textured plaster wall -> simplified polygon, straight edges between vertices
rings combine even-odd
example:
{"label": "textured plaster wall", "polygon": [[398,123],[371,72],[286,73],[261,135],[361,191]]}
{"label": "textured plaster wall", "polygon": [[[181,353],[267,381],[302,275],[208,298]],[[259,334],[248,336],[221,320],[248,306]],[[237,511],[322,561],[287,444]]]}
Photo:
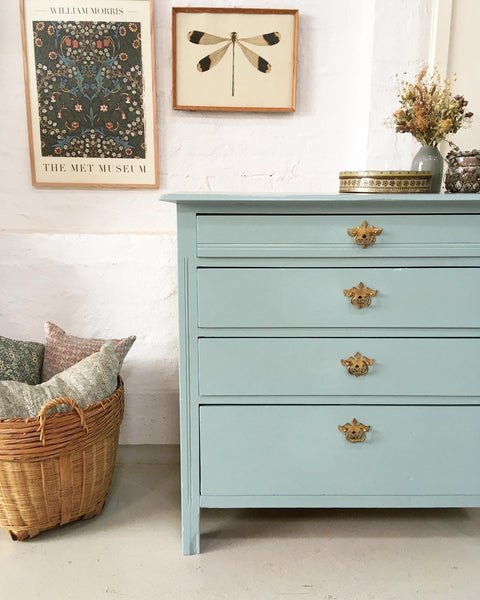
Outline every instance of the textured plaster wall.
{"label": "textured plaster wall", "polygon": [[[478,33],[480,21],[480,2],[476,0],[463,0],[459,2],[454,2],[452,6],[452,17],[448,63],[448,76],[454,83],[454,90],[462,94],[469,102],[468,110],[474,112],[474,119],[471,127],[461,129],[452,139],[463,150],[480,149],[480,77],[477,60],[472,57],[479,57],[480,51],[480,37]],[[444,152],[448,152],[449,148],[444,144]]]}
{"label": "textured plaster wall", "polygon": [[244,4],[217,0],[173,3],[166,0],[155,0],[156,68],[160,190],[137,190],[35,189],[30,182],[19,16],[17,2],[4,2],[0,71],[0,178],[0,335],[43,341],[43,322],[49,319],[75,335],[116,337],[135,333],[138,338],[124,364],[128,408],[122,430],[122,443],[178,443],[177,325],[175,207],[158,201],[165,191],[260,192],[336,192],[339,170],[408,168],[416,146],[405,136],[397,136],[382,124],[396,106],[394,73],[415,68],[427,58],[432,0],[299,0],[295,3],[284,0],[255,0],[254,6],[300,9],[297,110],[292,114],[205,113],[171,110],[171,6],[238,6]]}

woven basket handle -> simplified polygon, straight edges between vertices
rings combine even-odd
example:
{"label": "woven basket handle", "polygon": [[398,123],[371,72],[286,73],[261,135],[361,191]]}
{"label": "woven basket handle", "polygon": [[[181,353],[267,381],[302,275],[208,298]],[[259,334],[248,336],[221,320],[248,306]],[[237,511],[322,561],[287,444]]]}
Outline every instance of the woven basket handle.
{"label": "woven basket handle", "polygon": [[42,407],[38,415],[40,423],[37,431],[40,431],[40,440],[44,447],[46,443],[45,432],[45,428],[48,410],[57,405],[62,404],[66,404],[70,406],[72,410],[75,410],[79,417],[80,421],[80,425],[88,434],[88,427],[85,421],[85,416],[83,410],[70,398],[66,397],[64,398],[57,398],[47,401]]}

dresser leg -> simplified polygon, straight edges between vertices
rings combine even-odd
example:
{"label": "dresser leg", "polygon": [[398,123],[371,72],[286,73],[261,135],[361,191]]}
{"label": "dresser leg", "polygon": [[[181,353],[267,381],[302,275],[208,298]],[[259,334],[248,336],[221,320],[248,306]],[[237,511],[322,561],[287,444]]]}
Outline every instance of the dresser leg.
{"label": "dresser leg", "polygon": [[186,508],[184,506],[182,513],[182,550],[184,555],[200,554],[200,509],[190,506]]}

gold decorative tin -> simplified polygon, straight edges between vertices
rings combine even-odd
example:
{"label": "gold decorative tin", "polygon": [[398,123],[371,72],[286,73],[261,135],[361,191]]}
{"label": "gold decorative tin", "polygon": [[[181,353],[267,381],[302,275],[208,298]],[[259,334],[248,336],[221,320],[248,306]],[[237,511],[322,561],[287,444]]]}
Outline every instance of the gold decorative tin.
{"label": "gold decorative tin", "polygon": [[432,173],[431,171],[342,171],[339,175],[340,180],[339,193],[426,193],[430,192],[430,188]]}

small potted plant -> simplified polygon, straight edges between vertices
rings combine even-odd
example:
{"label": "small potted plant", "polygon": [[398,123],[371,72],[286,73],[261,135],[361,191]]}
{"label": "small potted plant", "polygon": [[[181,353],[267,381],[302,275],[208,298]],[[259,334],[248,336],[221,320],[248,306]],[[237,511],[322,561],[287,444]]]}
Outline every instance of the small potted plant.
{"label": "small potted plant", "polygon": [[448,79],[442,82],[437,67],[429,74],[427,66],[423,66],[412,82],[400,79],[398,95],[400,106],[392,115],[395,130],[400,133],[410,133],[422,146],[414,158],[412,164],[412,170],[432,170],[432,177],[431,192],[440,192],[443,170],[443,160],[437,145],[444,140],[451,144],[445,137],[450,134],[455,133],[463,126],[471,121],[473,113],[466,110],[468,103],[462,95],[453,95]]}

